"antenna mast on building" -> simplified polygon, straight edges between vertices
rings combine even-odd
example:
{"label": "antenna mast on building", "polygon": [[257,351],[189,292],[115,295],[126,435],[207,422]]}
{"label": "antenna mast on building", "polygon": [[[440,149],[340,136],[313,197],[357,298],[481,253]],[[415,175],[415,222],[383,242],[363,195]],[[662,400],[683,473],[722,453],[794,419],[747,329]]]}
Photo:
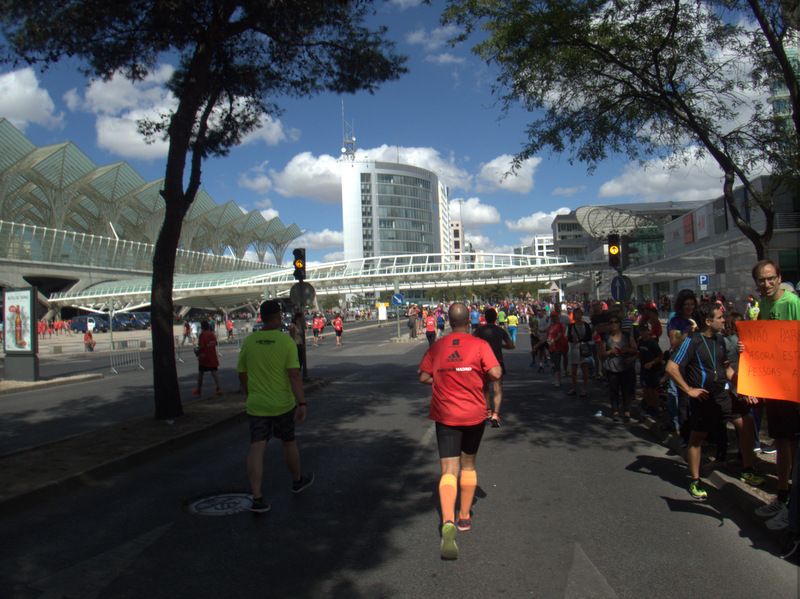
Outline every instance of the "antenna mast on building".
{"label": "antenna mast on building", "polygon": [[344,103],[342,98],[342,120],[343,134],[342,159],[353,162],[355,158],[355,146],[354,125],[351,123],[347,123],[345,119],[344,107]]}

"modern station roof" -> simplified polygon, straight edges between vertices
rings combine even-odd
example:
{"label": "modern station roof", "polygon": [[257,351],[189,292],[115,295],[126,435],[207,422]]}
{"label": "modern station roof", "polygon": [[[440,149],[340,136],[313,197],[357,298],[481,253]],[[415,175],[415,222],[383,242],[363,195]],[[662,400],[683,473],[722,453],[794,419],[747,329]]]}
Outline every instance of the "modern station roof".
{"label": "modern station roof", "polygon": [[[161,194],[163,179],[148,182],[125,161],[99,167],[73,143],[68,141],[38,148],[6,119],[0,117],[0,220],[96,235],[115,237],[132,241],[154,244],[162,223],[165,205]],[[237,258],[243,258],[248,249],[255,251],[260,261],[264,261],[267,250],[271,251],[277,264],[281,264],[284,251],[302,232],[294,223],[286,227],[277,217],[267,220],[257,209],[247,212],[231,201],[220,205],[202,189],[197,195],[184,222],[180,244],[186,250],[223,255],[228,247]]]}
{"label": "modern station roof", "polygon": [[670,221],[694,210],[708,203],[707,199],[704,201],[684,201],[650,202],[638,204],[630,204],[583,206],[576,210],[576,217],[580,225],[594,237],[601,238],[613,233],[629,235],[633,233],[640,228],[656,226],[661,226]]}

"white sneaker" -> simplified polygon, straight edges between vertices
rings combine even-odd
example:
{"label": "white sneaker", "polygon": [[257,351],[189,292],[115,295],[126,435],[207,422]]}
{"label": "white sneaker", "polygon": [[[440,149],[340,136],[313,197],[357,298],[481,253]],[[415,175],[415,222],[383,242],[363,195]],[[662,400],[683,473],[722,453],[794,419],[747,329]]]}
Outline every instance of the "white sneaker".
{"label": "white sneaker", "polygon": [[766,521],[766,526],[771,530],[779,531],[788,528],[789,520],[789,514],[788,509],[785,505],[775,516],[770,519]]}
{"label": "white sneaker", "polygon": [[561,386],[561,382],[557,380],[554,383],[554,387],[559,387]]}
{"label": "white sneaker", "polygon": [[773,517],[779,513],[783,509],[785,509],[785,504],[777,499],[773,499],[769,504],[758,507],[754,511],[757,516],[764,517]]}

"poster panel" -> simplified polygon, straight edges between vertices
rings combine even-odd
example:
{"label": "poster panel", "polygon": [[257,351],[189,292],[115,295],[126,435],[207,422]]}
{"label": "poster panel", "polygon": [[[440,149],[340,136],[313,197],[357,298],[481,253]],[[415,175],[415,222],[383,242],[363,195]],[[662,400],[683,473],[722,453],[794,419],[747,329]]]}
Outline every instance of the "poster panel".
{"label": "poster panel", "polygon": [[18,290],[5,290],[4,295],[3,319],[4,327],[4,350],[6,354],[17,353],[31,353],[35,351],[33,334],[35,334],[34,327],[35,321],[32,316],[34,295],[33,288]]}

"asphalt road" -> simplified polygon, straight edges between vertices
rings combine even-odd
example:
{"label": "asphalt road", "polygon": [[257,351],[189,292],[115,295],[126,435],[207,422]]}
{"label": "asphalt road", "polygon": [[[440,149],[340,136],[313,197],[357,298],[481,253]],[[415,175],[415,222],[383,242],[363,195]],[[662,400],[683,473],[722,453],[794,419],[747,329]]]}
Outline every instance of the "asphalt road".
{"label": "asphalt road", "polygon": [[[453,563],[439,560],[438,466],[432,422],[426,418],[430,388],[416,383],[416,368],[427,345],[387,343],[392,327],[345,335],[345,345],[337,349],[332,335],[309,352],[314,375],[330,377],[333,384],[308,396],[309,418],[297,431],[304,469],[314,469],[316,483],[299,496],[291,494],[279,444],[269,444],[265,464],[265,497],[273,506],[268,514],[196,515],[187,509],[199,497],[248,492],[244,461],[249,443],[246,423],[214,435],[202,442],[9,519],[0,517],[0,597],[28,598],[293,597],[389,598],[468,597],[590,598],[797,597],[797,567],[776,557],[775,539],[714,492],[707,502],[693,502],[686,492],[685,465],[636,424],[615,424],[594,414],[606,407],[601,387],[588,399],[569,398],[544,375],[532,372],[525,349],[505,353],[509,372],[500,429],[487,429],[478,459],[478,485],[472,531],[457,535],[461,556]],[[236,506],[236,495],[214,504],[217,508]]]}
{"label": "asphalt road", "polygon": [[[40,348],[40,379],[46,379],[81,374],[99,374],[104,378],[60,386],[39,388],[0,395],[0,412],[4,425],[0,431],[0,454],[38,445],[110,424],[153,414],[154,410],[151,349],[141,350],[142,370],[131,366],[119,369],[117,375],[111,371],[108,353],[101,351],[90,353],[82,352],[80,337],[47,340]],[[197,386],[197,361],[189,345],[179,347],[177,366],[182,403],[186,404],[197,399],[190,391]],[[218,374],[224,391],[235,391],[239,386],[236,364],[239,344],[221,342],[218,347],[221,356]],[[336,376],[337,366],[327,365],[318,370],[317,355],[323,356],[328,347],[336,343],[330,327],[321,345],[314,348],[309,334],[309,376]],[[377,343],[397,336],[397,328],[385,327],[377,328],[375,323],[346,323],[346,336],[357,336],[370,332]],[[145,340],[150,347],[148,331],[115,333],[115,340]],[[52,355],[50,346],[67,342],[77,346],[69,353]],[[216,389],[211,375],[206,373],[201,391],[207,396]],[[108,347],[108,334],[98,334],[98,348]]]}

